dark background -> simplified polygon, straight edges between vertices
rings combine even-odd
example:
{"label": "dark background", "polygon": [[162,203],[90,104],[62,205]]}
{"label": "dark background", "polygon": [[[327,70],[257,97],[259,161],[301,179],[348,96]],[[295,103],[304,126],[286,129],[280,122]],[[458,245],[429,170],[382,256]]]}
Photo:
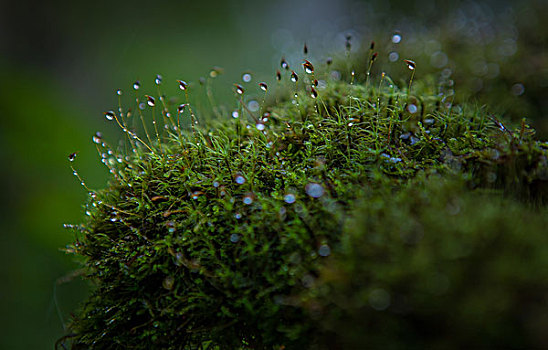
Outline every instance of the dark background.
{"label": "dark background", "polygon": [[[413,40],[419,44],[423,35],[441,38],[458,16],[468,17],[477,12],[481,15],[473,23],[489,25],[496,30],[505,23],[496,23],[507,10],[529,20],[529,37],[541,53],[540,62],[546,62],[545,38],[534,30],[544,28],[533,6],[543,5],[544,1],[510,2],[483,2],[455,1],[448,5],[430,1],[290,1],[145,1],[139,0],[128,2],[102,1],[71,2],[67,1],[30,2],[0,1],[0,179],[2,198],[0,212],[0,349],[51,349],[56,339],[64,334],[63,324],[88,292],[87,285],[76,278],[65,283],[56,283],[78,267],[73,258],[59,250],[72,240],[72,232],[63,228],[63,223],[78,223],[83,219],[86,193],[72,174],[67,159],[69,153],[78,152],[76,167],[91,188],[100,188],[106,185],[108,173],[100,161],[90,137],[100,129],[107,139],[116,141],[121,132],[103,118],[103,112],[117,107],[116,88],[128,91],[135,80],[141,80],[144,90],[153,91],[155,74],[162,74],[167,91],[176,93],[176,78],[195,82],[215,65],[224,67],[224,74],[215,82],[214,91],[219,103],[231,105],[232,83],[241,81],[241,73],[251,71],[255,82],[262,80],[270,82],[283,54],[293,66],[299,63],[303,42],[307,42],[312,58],[320,60],[333,51],[343,51],[345,34],[353,33],[353,51],[373,40],[388,42],[393,32],[400,30],[411,54]],[[530,88],[545,89],[544,70]],[[511,99],[510,89],[515,81],[497,82]],[[465,28],[457,28],[447,36],[462,34],[466,39]]]}

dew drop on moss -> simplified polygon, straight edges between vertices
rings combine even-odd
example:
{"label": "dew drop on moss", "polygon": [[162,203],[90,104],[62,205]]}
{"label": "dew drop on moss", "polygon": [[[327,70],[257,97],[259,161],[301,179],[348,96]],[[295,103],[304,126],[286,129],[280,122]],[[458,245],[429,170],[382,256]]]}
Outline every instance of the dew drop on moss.
{"label": "dew drop on moss", "polygon": [[121,96],[122,94],[122,90],[120,89],[119,88],[116,92],[117,95]]}
{"label": "dew drop on moss", "polygon": [[234,217],[239,220],[240,218],[241,220],[242,216],[240,213],[236,213],[235,215],[234,213]]}
{"label": "dew drop on moss", "polygon": [[261,131],[263,131],[265,129],[265,125],[262,123],[257,123],[256,126],[257,129]]}
{"label": "dew drop on moss", "polygon": [[247,205],[249,205],[253,203],[253,198],[251,194],[246,194],[243,198],[243,203]]}
{"label": "dew drop on moss", "polygon": [[306,193],[311,197],[315,198],[319,198],[324,195],[325,191],[323,187],[320,184],[316,183],[308,183],[305,188]]}
{"label": "dew drop on moss", "polygon": [[248,104],[248,107],[250,111],[255,112],[259,110],[260,106],[259,102],[255,100],[251,100]]}
{"label": "dew drop on moss", "polygon": [[391,301],[390,294],[386,291],[383,289],[379,288],[371,291],[369,295],[369,303],[372,308],[378,311],[382,311],[386,309],[390,306]]}
{"label": "dew drop on moss", "polygon": [[[168,290],[172,290],[173,288],[174,283],[174,279],[172,276],[168,276],[166,277],[165,277],[162,283],[163,288],[167,289]],[[154,326],[157,327],[157,325]]]}
{"label": "dew drop on moss", "polygon": [[311,74],[314,73],[314,68],[311,62],[307,60],[304,60],[303,65],[303,67],[305,71],[307,74]]}
{"label": "dew drop on moss", "polygon": [[237,243],[240,239],[239,235],[234,233],[235,234],[231,234],[230,239],[231,242],[233,243]]}
{"label": "dew drop on moss", "polygon": [[172,233],[176,231],[175,223],[172,221],[170,221],[166,223],[166,227],[167,227],[169,233]]}
{"label": "dew drop on moss", "polygon": [[135,83],[134,81],[133,88],[135,90],[139,90],[140,88],[140,81],[136,81]]}
{"label": "dew drop on moss", "polygon": [[232,118],[236,119],[239,118],[239,112],[237,111],[233,111],[231,115],[232,117]]}
{"label": "dew drop on moss", "polygon": [[399,54],[397,52],[393,51],[389,53],[388,58],[390,62],[396,62],[399,58]]}
{"label": "dew drop on moss", "polygon": [[290,193],[291,194],[286,194],[284,197],[284,201],[289,204],[295,203],[296,199],[295,195]]}
{"label": "dew drop on moss", "polygon": [[318,252],[319,255],[325,257],[329,256],[331,254],[331,250],[329,246],[325,244],[319,247]]}
{"label": "dew drop on moss", "polygon": [[147,104],[151,107],[154,107],[155,105],[155,98],[151,96],[147,95],[146,96],[147,100]]}
{"label": "dew drop on moss", "polygon": [[391,39],[392,43],[397,44],[401,42],[402,37],[399,33],[395,33],[392,37]]}
{"label": "dew drop on moss", "polygon": [[246,179],[241,174],[237,174],[234,178],[235,182],[240,185],[245,183],[246,181]]}
{"label": "dew drop on moss", "polygon": [[179,87],[180,89],[184,91],[187,90],[188,85],[185,81],[179,80],[178,79]]}
{"label": "dew drop on moss", "polygon": [[244,94],[244,89],[241,85],[237,84],[235,84],[237,94],[242,95]]}
{"label": "dew drop on moss", "polygon": [[73,162],[74,161],[76,157],[76,153],[73,153],[69,154],[68,158],[70,162]]}
{"label": "dew drop on moss", "polygon": [[418,110],[417,106],[414,104],[409,104],[407,108],[408,112],[412,114],[415,114]]}
{"label": "dew drop on moss", "polygon": [[156,85],[160,85],[162,82],[162,77],[161,75],[157,75],[155,79],[155,81]]}
{"label": "dew drop on moss", "polygon": [[292,71],[290,80],[295,83],[298,81],[298,77],[296,73],[293,71]]}

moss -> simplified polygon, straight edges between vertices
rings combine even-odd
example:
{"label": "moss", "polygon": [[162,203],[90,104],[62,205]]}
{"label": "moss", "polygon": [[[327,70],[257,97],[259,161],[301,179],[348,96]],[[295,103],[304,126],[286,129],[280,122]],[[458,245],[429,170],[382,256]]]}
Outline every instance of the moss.
{"label": "moss", "polygon": [[[421,173],[464,177],[467,188],[495,188],[537,206],[546,202],[547,144],[534,140],[532,130],[524,123],[513,128],[478,108],[466,104],[447,107],[436,92],[438,86],[425,79],[400,89],[388,76],[364,82],[359,75],[350,82],[328,78],[328,73],[302,73],[297,84],[285,85],[286,95],[261,108],[264,114],[256,117],[243,102],[244,90],[237,86],[235,96],[241,101],[237,119],[196,126],[192,105],[181,106],[178,114],[167,115],[171,106],[163,106],[162,118],[169,131],[161,135],[157,131],[141,137],[128,126],[130,115],[108,112],[107,119],[115,119],[126,132],[125,152],[113,150],[97,135],[98,150],[114,176],[106,189],[89,193],[88,217],[77,233],[77,240],[67,250],[83,257],[87,277],[96,289],[70,325],[73,348],[110,349],[171,349],[298,348],[321,347],[325,335],[354,316],[325,301],[332,298],[323,286],[331,282],[324,276],[330,268],[361,276],[355,260],[346,267],[346,259],[369,259],[353,253],[352,238],[360,245],[368,232],[359,217],[384,226],[383,209],[370,213],[362,203],[369,197],[381,209],[390,203],[389,193],[396,195]],[[335,297],[357,297],[349,285],[341,284]],[[415,277],[387,264],[385,271],[411,279]],[[319,305],[330,319],[320,320],[309,305]],[[351,345],[357,334],[350,332],[347,337],[335,341]],[[424,271],[417,265],[417,273],[432,273],[427,263],[437,256],[424,260]],[[182,131],[179,123],[190,115],[191,127]],[[458,239],[448,235],[445,244],[451,246]],[[156,99],[147,97],[154,114]],[[373,289],[364,278],[365,292]],[[405,226],[413,222],[402,214]],[[418,196],[430,194],[417,188]],[[406,189],[402,196],[413,198]],[[320,288],[313,281],[320,276]],[[315,76],[322,81],[313,86]],[[408,257],[403,251],[400,262]],[[470,235],[481,233],[473,228]]]}

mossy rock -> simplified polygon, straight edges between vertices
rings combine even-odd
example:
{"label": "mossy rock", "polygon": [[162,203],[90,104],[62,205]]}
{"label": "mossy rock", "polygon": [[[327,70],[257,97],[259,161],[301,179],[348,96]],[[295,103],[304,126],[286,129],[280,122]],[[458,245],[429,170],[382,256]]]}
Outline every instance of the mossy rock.
{"label": "mossy rock", "polygon": [[[317,72],[300,76],[297,91],[294,83],[286,86],[287,96],[261,108],[259,117],[241,102],[237,118],[182,130],[179,122],[189,113],[193,122],[197,117],[189,106],[181,106],[179,118],[162,113],[169,133],[140,137],[127,126],[128,115],[109,113],[127,131],[126,152],[113,151],[97,136],[98,148],[113,176],[108,188],[90,193],[89,218],[79,228],[76,241],[67,250],[83,257],[86,276],[96,288],[70,325],[73,348],[100,349],[280,349],[321,348],[367,340],[370,333],[360,331],[365,325],[352,324],[330,343],[324,339],[333,332],[355,315],[331,302],[329,270],[365,276],[357,291],[344,283],[332,289],[333,297],[354,300],[375,287],[355,260],[346,265],[346,260],[371,258],[354,252],[370,234],[362,219],[377,227],[395,227],[383,215],[384,207],[395,210],[390,193],[413,212],[412,189],[420,197],[439,194],[423,186],[429,176],[458,178],[464,181],[459,190],[492,189],[497,200],[503,195],[523,200],[514,205],[527,212],[527,205],[541,206],[547,201],[547,144],[535,140],[525,121],[515,129],[480,109],[466,104],[446,107],[428,79],[413,83],[411,93],[385,77],[376,81],[339,81]],[[389,281],[421,283],[436,270],[427,263],[437,263],[437,249],[425,250],[424,265],[414,266],[413,274],[405,272],[405,260],[415,256],[394,243],[395,260],[404,266],[387,264],[380,271],[386,270]],[[505,248],[492,250],[494,268],[505,268],[504,254],[516,240],[527,246],[543,243],[542,223],[533,222],[531,235],[515,235],[504,239]],[[417,296],[417,306],[440,311],[439,317],[454,310],[450,298],[442,302]],[[466,230],[470,249],[490,249],[478,225]],[[411,217],[401,208],[404,228],[417,221],[423,225],[425,238],[435,233],[421,216]],[[396,326],[371,337],[373,342],[397,338],[399,330]],[[459,296],[463,287],[473,293],[477,285],[463,281],[446,295]],[[507,280],[518,288],[528,288],[530,279],[520,279],[517,272]],[[457,232],[435,239],[450,247],[461,237]],[[368,311],[366,322],[384,322],[384,314]],[[546,280],[548,262],[539,258],[537,272]],[[493,335],[512,322],[509,317],[493,324]],[[473,267],[476,261],[463,255],[466,266]],[[474,225],[481,212],[469,211]],[[372,260],[363,266],[382,265],[382,261]],[[245,97],[244,90],[237,86],[236,97]],[[388,235],[384,241],[389,252],[392,244]],[[444,201],[450,189],[432,203]],[[370,204],[382,209],[373,212],[366,208]],[[398,325],[397,314],[387,323]],[[524,264],[516,267],[521,273],[528,265]],[[409,296],[414,297],[415,289],[409,287]],[[505,216],[501,209],[495,215]]]}

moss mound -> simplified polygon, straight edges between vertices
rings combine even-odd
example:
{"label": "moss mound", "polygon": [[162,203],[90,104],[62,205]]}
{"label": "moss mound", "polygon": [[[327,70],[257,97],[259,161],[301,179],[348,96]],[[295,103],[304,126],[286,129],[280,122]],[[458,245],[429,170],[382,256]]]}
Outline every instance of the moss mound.
{"label": "moss mound", "polygon": [[[466,232],[444,227],[450,234],[434,237],[432,245],[440,244],[466,262],[462,265],[430,266],[445,259],[444,252],[433,248],[415,253],[389,241],[399,227],[386,217],[398,215],[396,204],[382,208],[405,187],[397,204],[415,196],[409,191],[417,191],[417,202],[410,201],[401,208],[403,234],[413,236],[415,222],[424,226],[424,242],[429,242],[441,222],[423,222],[422,211],[445,208],[446,194],[421,207],[423,196],[438,196],[437,190],[423,189],[424,173],[464,178],[467,189],[489,188],[503,191],[538,206],[547,201],[547,144],[533,140],[533,131],[524,123],[513,129],[479,108],[465,105],[446,106],[436,92],[437,87],[426,80],[400,90],[387,76],[373,82],[353,79],[352,83],[326,78],[315,83],[313,68],[304,73],[285,90],[295,90],[284,101],[261,107],[259,117],[241,102],[236,119],[183,131],[165,106],[162,117],[169,130],[167,134],[141,138],[125,124],[129,115],[108,113],[127,132],[126,153],[118,154],[96,135],[99,151],[114,176],[108,188],[90,194],[89,217],[79,229],[76,241],[67,250],[83,257],[86,274],[96,290],[70,324],[73,348],[108,349],[151,349],[322,348],[330,345],[323,337],[336,331],[333,347],[358,341],[390,339],[405,331],[417,338],[413,328],[399,329],[397,313],[385,319],[385,313],[351,311],[331,299],[349,299],[350,309],[367,302],[374,290],[392,293],[392,288],[410,279],[411,285],[401,293],[426,315],[439,311],[439,317],[452,312],[462,302],[469,308],[488,294],[465,300],[461,289],[470,288],[470,295],[484,291],[463,273],[476,265],[476,249],[492,253],[493,283],[497,282],[496,268],[507,268],[505,254],[517,240],[527,247],[543,243],[542,222],[531,222],[535,234],[517,235],[515,230],[501,241],[505,249],[490,244],[479,226],[466,226]],[[370,238],[370,228],[382,227],[378,254],[399,254],[370,278],[364,266],[378,267],[384,264],[368,247],[362,255],[354,251]],[[421,286],[434,272],[450,281],[443,301],[422,296]],[[508,281],[527,291],[531,279],[518,277],[527,264],[509,266]],[[348,279],[333,289],[332,273],[363,278],[355,290]],[[389,323],[384,333],[360,332],[365,326],[352,324],[354,318],[365,325]],[[509,222],[503,210],[487,213],[487,222]],[[491,327],[507,326],[514,314],[509,311]],[[480,225],[482,211],[467,210],[473,225]],[[548,262],[538,258],[538,272],[546,278]],[[192,110],[182,105],[177,116],[196,118]],[[369,209],[367,198],[374,198],[380,210]],[[408,258],[413,271],[398,271]],[[469,256],[459,253],[462,245],[474,252]],[[235,94],[243,103],[244,91],[238,86]],[[155,99],[148,96],[148,105],[155,106]],[[408,190],[409,180],[418,185]],[[466,308],[457,317],[466,318]],[[413,217],[416,203],[419,214]],[[379,291],[380,300],[387,296]]]}

